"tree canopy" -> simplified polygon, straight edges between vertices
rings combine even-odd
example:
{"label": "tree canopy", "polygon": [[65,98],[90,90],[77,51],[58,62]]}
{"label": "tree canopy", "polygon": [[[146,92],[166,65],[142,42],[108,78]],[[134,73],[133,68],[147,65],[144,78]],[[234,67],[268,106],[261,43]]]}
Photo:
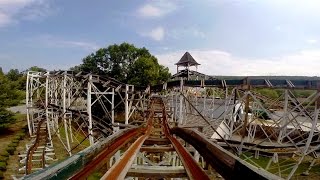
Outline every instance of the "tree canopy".
{"label": "tree canopy", "polygon": [[31,71],[42,72],[46,72],[47,70],[43,68],[37,66],[33,66],[26,70],[27,71]]}
{"label": "tree canopy", "polygon": [[133,44],[125,43],[119,44],[121,45],[116,44],[100,49],[94,53],[92,53],[83,59],[83,63],[81,65],[71,68],[73,70],[78,70],[86,72],[90,72],[96,74],[109,76],[125,83],[128,83],[140,86],[153,85],[167,80],[171,76],[167,68],[159,64],[157,58],[151,54],[146,48],[136,48]]}
{"label": "tree canopy", "polygon": [[17,105],[21,103],[25,98],[25,88],[26,76],[22,73],[21,73],[16,69],[12,69],[6,74],[4,74],[1,70],[0,75],[0,131],[1,131],[7,128],[9,124],[14,122],[14,118],[12,113],[6,109],[8,107]]}
{"label": "tree canopy", "polygon": [[7,128],[10,124],[14,122],[15,119],[13,117],[13,113],[12,113],[4,108],[2,107],[0,107],[0,131],[1,131]]}
{"label": "tree canopy", "polygon": [[14,77],[15,81],[13,81],[9,78],[12,78],[10,74],[4,75],[5,74],[0,74],[0,107],[7,107],[17,105],[25,98],[25,94],[24,89],[26,88],[21,86],[25,86],[25,81],[23,80],[26,78],[21,75],[17,75],[17,77]]}

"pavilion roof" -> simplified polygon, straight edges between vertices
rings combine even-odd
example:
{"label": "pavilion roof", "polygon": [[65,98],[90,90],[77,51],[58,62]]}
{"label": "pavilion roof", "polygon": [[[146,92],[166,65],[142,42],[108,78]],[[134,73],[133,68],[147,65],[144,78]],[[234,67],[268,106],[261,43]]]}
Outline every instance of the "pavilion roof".
{"label": "pavilion roof", "polygon": [[189,52],[186,52],[181,58],[175,65],[182,66],[186,66],[184,67],[191,66],[200,65],[200,64],[196,62],[196,61],[191,55]]}

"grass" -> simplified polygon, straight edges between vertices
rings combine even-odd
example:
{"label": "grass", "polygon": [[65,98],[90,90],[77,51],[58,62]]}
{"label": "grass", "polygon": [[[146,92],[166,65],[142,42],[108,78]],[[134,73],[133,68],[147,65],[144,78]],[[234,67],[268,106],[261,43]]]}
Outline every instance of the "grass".
{"label": "grass", "polygon": [[4,151],[5,149],[10,143],[14,138],[14,137],[20,130],[24,129],[27,124],[26,120],[25,122],[26,115],[24,114],[14,114],[15,122],[9,126],[9,128],[1,132],[0,133],[0,140],[1,144],[0,148],[0,152]]}
{"label": "grass", "polygon": [[[15,121],[15,122],[9,126],[10,127],[6,130],[1,132],[0,137],[1,146],[0,147],[0,152],[4,152],[8,146],[15,138],[15,136],[25,129],[27,125],[26,116],[25,114],[21,114],[17,113],[14,115]],[[18,161],[18,156],[14,155],[10,155],[8,160],[7,163],[7,169],[3,174],[5,179],[12,179],[11,175],[16,173]],[[15,152],[16,155],[18,153],[21,148],[25,148],[25,144],[24,140],[21,140],[18,144],[18,146]],[[28,141],[29,140],[26,136],[22,137]]]}
{"label": "grass", "polygon": [[[73,135],[72,137],[74,141],[72,142],[71,140],[70,133],[68,134],[71,148],[77,147],[76,146],[80,143],[81,143],[72,153],[80,151],[85,148],[91,145],[90,144],[88,137],[87,137],[81,132],[76,132],[73,128],[72,130]],[[60,134],[59,132],[61,139],[63,139],[66,143],[66,134],[65,129],[63,125],[64,124],[60,125],[60,130],[59,128]]]}
{"label": "grass", "polygon": [[16,118],[16,122],[23,122],[21,121],[25,122],[23,121],[27,122],[25,121],[26,119],[26,114],[23,114],[18,113],[14,114],[14,116],[15,120]]}
{"label": "grass", "polygon": [[94,172],[94,173],[90,175],[87,179],[90,180],[100,180],[103,175],[101,172]]}
{"label": "grass", "polygon": [[[17,134],[21,133],[21,130],[25,130],[27,126],[26,115],[18,113],[14,115],[15,122],[9,126],[9,127],[5,132],[1,132],[0,137],[1,146],[0,147],[0,152],[5,151],[9,144],[11,144]],[[12,179],[11,175],[14,175],[18,173],[19,165],[19,160],[18,153],[26,153],[26,144],[31,142],[31,138],[27,135],[25,135],[22,140],[20,140],[16,149],[14,155],[10,155],[7,164],[7,171],[4,172],[4,179]],[[60,161],[61,161],[69,156],[67,152],[57,136],[53,136],[52,138],[54,146],[56,157]],[[78,152],[83,149],[89,146],[89,140],[87,139],[82,142],[80,146],[73,150],[73,154]],[[85,137],[82,133],[78,132],[73,132],[75,137],[81,142]],[[60,129],[60,134],[62,139],[65,139],[65,131],[63,125]],[[76,146],[79,142],[75,141],[71,144],[71,148]]]}
{"label": "grass", "polygon": [[[279,162],[277,163],[271,163],[270,167],[269,167],[268,171],[279,176],[280,176],[279,171],[281,171],[281,177],[287,177],[290,173],[294,165],[298,162],[298,158],[283,157],[279,157]],[[260,156],[258,160],[253,157],[255,155],[254,154],[247,152],[240,156],[240,158],[244,160],[253,165],[258,165],[262,168],[265,169],[267,166],[271,158],[267,157]],[[299,166],[292,178],[293,179],[305,179],[306,176],[303,176],[302,173],[306,171],[309,167],[310,163],[312,159],[310,158],[305,158]],[[319,160],[317,165],[313,166],[309,173],[308,179],[320,179],[320,162]]]}

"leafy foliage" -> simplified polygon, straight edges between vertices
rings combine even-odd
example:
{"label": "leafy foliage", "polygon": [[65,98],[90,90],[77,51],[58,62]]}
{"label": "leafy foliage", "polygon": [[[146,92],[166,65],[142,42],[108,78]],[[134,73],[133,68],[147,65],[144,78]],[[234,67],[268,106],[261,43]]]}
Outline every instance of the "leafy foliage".
{"label": "leafy foliage", "polygon": [[6,163],[4,162],[0,162],[0,169],[1,171],[5,171],[6,169]]}
{"label": "leafy foliage", "polygon": [[17,81],[10,81],[10,79],[6,76],[2,74],[0,74],[0,107],[7,107],[11,106],[18,105],[25,96],[25,92],[23,90],[21,86],[25,83],[23,77],[19,77],[18,76]]}
{"label": "leafy foliage", "polygon": [[0,108],[0,131],[2,131],[2,130],[7,128],[9,125],[10,124],[14,122],[13,114],[9,111],[1,107]]}
{"label": "leafy foliage", "polygon": [[10,124],[14,122],[15,118],[11,112],[5,109],[8,107],[14,106],[22,103],[22,102],[25,98],[25,97],[26,75],[23,73],[16,69],[12,69],[6,74],[4,74],[0,67],[0,134],[2,130],[7,129]]}
{"label": "leafy foliage", "polygon": [[28,69],[27,70],[27,71],[31,71],[42,72],[46,72],[47,70],[43,68],[37,66],[33,66]]}
{"label": "leafy foliage", "polygon": [[15,151],[15,149],[17,148],[13,147],[10,146],[6,148],[6,151],[11,155],[13,155]]}
{"label": "leafy foliage", "polygon": [[138,48],[131,44],[127,43],[123,43],[119,45],[115,44],[111,45],[106,48],[102,48],[84,58],[82,64],[70,69],[77,71],[83,71],[101,75],[107,75],[125,83],[129,83],[140,86],[153,85],[162,81],[165,81],[171,76],[168,69],[158,63],[156,57],[152,56],[146,48]]}
{"label": "leafy foliage", "polygon": [[9,80],[13,81],[17,81],[19,78],[23,76],[19,71],[18,69],[11,69],[6,75]]}

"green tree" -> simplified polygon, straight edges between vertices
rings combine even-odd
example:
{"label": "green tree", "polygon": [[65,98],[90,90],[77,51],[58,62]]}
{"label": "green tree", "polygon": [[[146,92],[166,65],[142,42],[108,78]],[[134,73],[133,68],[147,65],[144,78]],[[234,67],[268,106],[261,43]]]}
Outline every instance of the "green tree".
{"label": "green tree", "polygon": [[156,84],[159,79],[156,77],[159,77],[160,70],[160,66],[157,65],[157,59],[155,58],[140,57],[137,61],[136,60],[130,68],[128,79],[130,84],[134,84],[140,86],[145,86],[149,84]]}
{"label": "green tree", "polygon": [[78,66],[76,66],[69,68],[69,70],[74,72],[77,73],[81,71],[81,69],[80,65]]}
{"label": "green tree", "polygon": [[2,107],[0,107],[0,134],[1,132],[1,131],[7,128],[8,128],[9,124],[13,123],[15,119],[13,118],[13,114],[9,111]]}
{"label": "green tree", "polygon": [[24,99],[24,92],[20,90],[17,89],[17,85],[15,81],[11,81],[4,75],[0,74],[0,107],[7,107],[17,105],[21,102],[22,99]]}
{"label": "green tree", "polygon": [[169,71],[169,68],[162,65],[159,65],[159,76],[158,81],[162,82],[166,82],[169,78],[170,80],[171,74]]}
{"label": "green tree", "polygon": [[33,66],[28,69],[26,70],[29,71],[33,71],[42,72],[46,72],[47,70],[43,68],[41,68],[37,66]]}
{"label": "green tree", "polygon": [[135,85],[145,85],[154,84],[162,81],[166,81],[171,75],[166,67],[159,65],[157,59],[149,53],[149,51],[145,48],[138,48],[131,44],[127,43],[123,43],[119,45],[115,44],[111,45],[106,48],[102,48],[84,58],[82,64],[73,68],[74,69],[101,75],[107,75],[125,83],[131,83]]}
{"label": "green tree", "polygon": [[19,71],[18,69],[11,69],[6,75],[9,80],[13,81],[17,81],[19,78],[23,76]]}

